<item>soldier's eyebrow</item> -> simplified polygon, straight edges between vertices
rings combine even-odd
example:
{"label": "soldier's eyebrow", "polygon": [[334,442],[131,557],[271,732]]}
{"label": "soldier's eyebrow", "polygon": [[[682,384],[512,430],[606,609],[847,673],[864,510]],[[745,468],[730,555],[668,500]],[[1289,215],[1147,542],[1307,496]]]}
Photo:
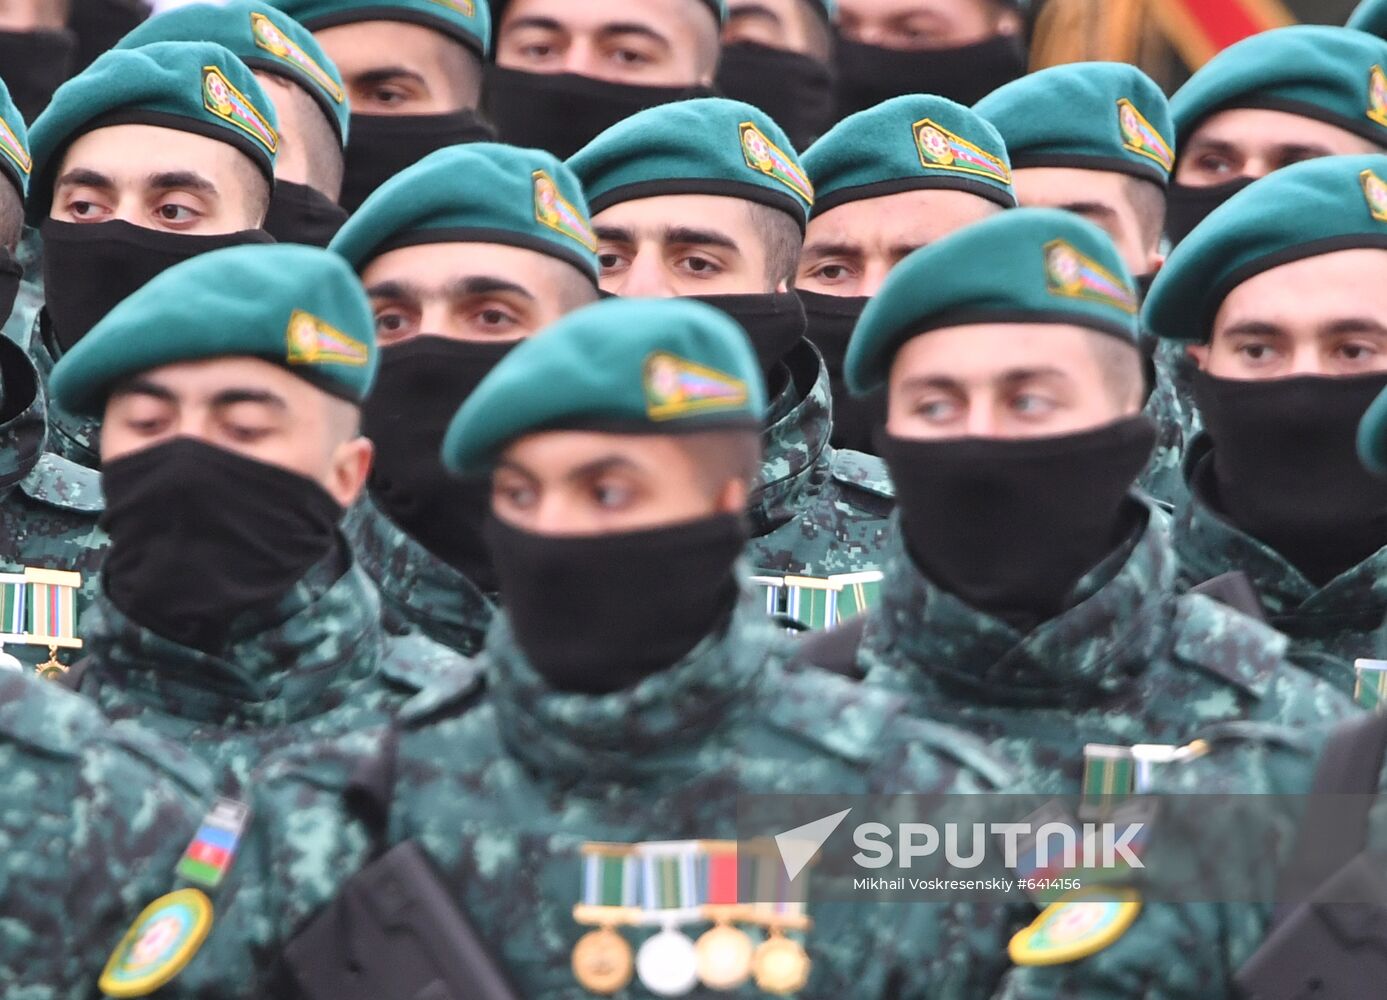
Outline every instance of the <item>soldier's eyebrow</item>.
{"label": "soldier's eyebrow", "polygon": [[1284,162],[1288,161],[1297,162],[1301,160],[1328,157],[1332,152],[1327,146],[1299,143],[1286,143],[1273,146],[1278,161]]}
{"label": "soldier's eyebrow", "polygon": [[1318,336],[1325,338],[1347,335],[1354,335],[1387,336],[1387,326],[1373,317],[1366,316],[1342,317],[1334,320],[1327,324],[1318,332]]}
{"label": "soldier's eyebrow", "polygon": [[560,31],[564,29],[560,22],[552,18],[537,16],[525,16],[516,18],[506,24],[506,31],[513,31],[527,28],[550,31]]}
{"label": "soldier's eyebrow", "polygon": [[602,241],[617,243],[631,244],[635,242],[634,231],[626,227],[595,225],[594,230],[597,238]]}
{"label": "soldier's eyebrow", "polygon": [[573,482],[593,478],[609,472],[630,469],[639,471],[642,467],[623,455],[616,454],[601,457],[585,463],[570,471],[563,477]]}
{"label": "soldier's eyebrow", "polygon": [[377,283],[366,288],[367,297],[394,299],[415,302],[422,298],[418,286],[399,280],[388,280]]}
{"label": "soldier's eyebrow", "polygon": [[753,3],[731,9],[728,16],[730,21],[734,22],[742,19],[755,20],[765,20],[776,26],[782,26],[782,21],[778,13],[767,6]]}
{"label": "soldier's eyebrow", "polygon": [[112,400],[129,396],[147,396],[166,402],[176,402],[176,394],[166,387],[145,378],[136,377],[125,381],[114,388],[110,396]]}
{"label": "soldier's eyebrow", "polygon": [[55,182],[55,189],[66,186],[76,186],[91,187],[103,189],[113,189],[116,185],[111,177],[87,168],[74,168],[60,176]]}
{"label": "soldier's eyebrow", "polygon": [[169,171],[148,175],[147,182],[151,188],[162,191],[173,190],[188,190],[213,195],[218,192],[214,183],[202,175],[192,171]]}
{"label": "soldier's eyebrow", "polygon": [[423,84],[427,83],[423,75],[405,66],[386,66],[364,71],[354,76],[351,82],[358,86],[366,86],[388,82],[402,78],[408,79]]}
{"label": "soldier's eyebrow", "polygon": [[459,279],[449,284],[446,293],[449,298],[458,299],[474,296],[497,294],[508,294],[523,298],[529,301],[536,301],[535,295],[521,285],[498,277],[488,276],[472,276]]}
{"label": "soldier's eyebrow", "polygon": [[1012,369],[1003,373],[999,381],[1003,384],[1009,386],[1043,378],[1067,378],[1069,374],[1058,368],[1051,366],[1037,366],[1035,367]]}
{"label": "soldier's eyebrow", "polygon": [[931,375],[917,375],[904,378],[899,387],[899,391],[916,391],[934,389],[950,391],[959,391],[963,385],[959,380],[945,376]]}
{"label": "soldier's eyebrow", "polygon": [[233,388],[217,392],[211,399],[212,408],[221,408],[246,403],[265,405],[281,411],[288,411],[288,403],[280,396],[267,390],[248,388]]}
{"label": "soldier's eyebrow", "polygon": [[1284,332],[1281,327],[1268,321],[1255,319],[1249,319],[1235,322],[1217,331],[1219,337],[1231,336],[1283,336]]}
{"label": "soldier's eyebrow", "polygon": [[837,242],[821,242],[811,243],[805,246],[801,254],[802,259],[829,257],[852,257],[859,256],[862,251],[860,246],[841,241]]}
{"label": "soldier's eyebrow", "polygon": [[671,47],[668,39],[652,28],[646,25],[637,23],[620,22],[611,24],[603,25],[598,34],[602,39],[609,39],[614,36],[633,35],[652,41],[667,50]]}
{"label": "soldier's eyebrow", "polygon": [[731,237],[715,230],[680,226],[666,228],[663,232],[663,243],[677,245],[696,245],[716,247],[740,252],[740,247]]}
{"label": "soldier's eyebrow", "polygon": [[1113,218],[1117,216],[1117,210],[1112,206],[1106,203],[1097,201],[1076,201],[1059,204],[1056,208],[1084,217],[1100,217]]}

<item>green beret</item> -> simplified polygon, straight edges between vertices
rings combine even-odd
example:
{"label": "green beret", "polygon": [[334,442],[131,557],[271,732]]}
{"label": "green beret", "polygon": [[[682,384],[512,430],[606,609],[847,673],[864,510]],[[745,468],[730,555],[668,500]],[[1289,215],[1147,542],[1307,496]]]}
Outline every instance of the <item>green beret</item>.
{"label": "green beret", "polygon": [[366,21],[398,21],[417,24],[433,29],[451,37],[485,57],[490,51],[492,17],[489,0],[274,0],[274,4],[313,32],[336,26]]}
{"label": "green beret", "polygon": [[1258,33],[1220,52],[1176,92],[1169,103],[1178,145],[1182,145],[1201,122],[1218,111],[1242,108],[1280,110],[1334,125],[1387,147],[1387,42],[1364,32],[1335,27],[1300,25]]}
{"label": "green beret", "polygon": [[348,127],[349,109],[343,82],[338,70],[310,32],[279,9],[261,0],[233,0],[225,4],[199,3],[177,8],[149,19],[123,37],[115,46],[124,50],[162,41],[206,41],[223,45],[253,70],[276,74],[296,82],[318,102],[345,146]]}
{"label": "green beret", "polygon": [[138,49],[107,51],[81,73],[60,86],[29,132],[34,166],[34,190],[27,209],[33,223],[48,215],[54,173],[71,141],[90,130],[113,125],[139,123],[190,132],[226,142],[250,157],[273,185],[273,170],[279,143],[274,107],[249,68],[224,47],[205,42],[158,42]]}
{"label": "green beret", "polygon": [[1381,37],[1387,37],[1387,0],[1361,0],[1348,19],[1346,27],[1368,32]]}
{"label": "green beret", "polygon": [[894,268],[865,309],[853,333],[843,368],[847,385],[854,394],[865,394],[886,383],[893,357],[901,345],[915,336],[939,328],[989,323],[1071,324],[1114,335],[1135,345],[1138,339],[1137,295],[1130,275],[1111,239],[1095,225],[1065,210],[1020,207],[967,227],[910,254]]}
{"label": "green beret", "polygon": [[1154,280],[1143,309],[1143,321],[1149,332],[1167,340],[1207,343],[1218,308],[1232,289],[1256,274],[1293,261],[1349,248],[1377,247],[1387,249],[1387,155],[1372,154],[1321,158],[1283,168],[1255,182],[1218,207],[1175,248]]}
{"label": "green beret", "polygon": [[1124,173],[1166,185],[1174,164],[1174,129],[1166,96],[1151,78],[1131,64],[1112,62],[1087,62],[1057,66],[1026,75],[995,90],[973,108],[998,129],[1009,153],[1013,169],[1045,167],[1077,168]]}
{"label": "green beret", "polygon": [[7,86],[0,79],[0,168],[18,190],[22,198],[27,194],[32,167],[26,124],[11,97]]}
{"label": "green beret", "polygon": [[50,386],[57,403],[72,413],[100,417],[109,393],[124,379],[167,364],[223,357],[254,357],[276,363],[326,392],[359,404],[368,394],[377,364],[373,314],[360,282],[339,256],[318,248],[285,244],[232,247],[201,254],[162,272],[111,310],[53,369]]}
{"label": "green beret", "polygon": [[596,281],[598,272],[597,247],[581,185],[563,162],[546,152],[492,143],[478,143],[444,148],[431,154],[387,181],[364,202],[333,239],[329,248],[344,257],[358,272],[382,253],[405,246],[449,242],[494,243],[516,246],[550,255],[571,264]]}
{"label": "green beret", "polygon": [[1360,422],[1357,438],[1357,446],[1360,459],[1369,470],[1381,476],[1387,477],[1387,391],[1384,391],[1371,405]]}
{"label": "green beret", "polygon": [[594,214],[625,201],[675,194],[723,195],[762,203],[789,213],[803,228],[814,199],[813,189],[787,136],[770,117],[749,104],[720,98],[703,98],[667,104],[644,110],[607,129],[567,161],[583,186]]}
{"label": "green beret", "polygon": [[1010,208],[1015,202],[1008,151],[996,129],[975,112],[944,97],[907,94],[844,118],[806,151],[802,160],[815,192],[814,216],[843,204],[918,189],[952,189],[974,194]]}
{"label": "green beret", "polygon": [[559,428],[671,434],[730,428],[760,429],[766,405],[762,374],[742,327],[724,313],[703,303],[685,299],[612,299],[578,309],[512,350],[475,389],[454,418],[444,440],[442,456],[448,468],[462,476],[485,472],[509,442],[528,433]]}

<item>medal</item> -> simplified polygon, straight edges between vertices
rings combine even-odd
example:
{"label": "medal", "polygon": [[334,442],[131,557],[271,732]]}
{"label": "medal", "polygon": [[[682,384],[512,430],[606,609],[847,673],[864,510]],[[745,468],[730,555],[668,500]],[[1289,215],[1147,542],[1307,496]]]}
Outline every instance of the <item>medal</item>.
{"label": "medal", "polygon": [[1356,678],[1354,693],[1354,700],[1359,706],[1371,710],[1379,710],[1387,708],[1387,661],[1359,658],[1354,663]]}
{"label": "medal", "polygon": [[[76,595],[82,580],[80,573],[26,567],[22,573],[0,574],[0,646],[7,642],[48,646],[50,659],[36,667],[36,673],[47,679],[55,679],[66,673],[68,668],[57,659],[57,650],[82,648],[83,642],[76,634]],[[0,666],[12,669],[19,661],[0,649]]]}
{"label": "medal", "polygon": [[693,942],[676,928],[681,924],[699,920],[702,916],[699,895],[699,864],[700,846],[697,842],[646,842],[635,846],[641,861],[643,922],[660,924],[663,929],[645,942],[637,953],[636,970],[638,978],[652,992],[660,996],[679,996],[690,992],[697,983],[697,953]]}
{"label": "medal", "polygon": [[634,922],[642,913],[637,906],[638,863],[629,845],[590,843],[583,845],[582,902],[573,908],[576,922],[599,927],[582,936],[574,947],[570,963],[576,979],[588,991],[604,995],[616,993],[630,982],[634,969],[632,950],[628,942],[614,928],[617,924]]}
{"label": "medal", "polygon": [[696,943],[698,980],[713,990],[732,990],[742,985],[751,975],[753,947],[750,937],[731,924],[741,912],[738,893],[738,860],[736,842],[705,842],[704,846],[704,916],[716,925],[700,936]]}
{"label": "medal", "polygon": [[[785,936],[786,929],[808,931],[812,925],[803,900],[790,900],[792,886],[778,852],[773,846],[762,845],[749,861],[753,876],[753,900],[747,920],[767,927],[768,937],[755,950],[752,960],[752,968],[757,987],[768,994],[789,994],[802,989],[807,983],[813,963],[801,944]],[[798,894],[804,895],[803,882]]]}
{"label": "medal", "polygon": [[812,965],[810,958],[800,944],[784,936],[777,926],[772,929],[770,937],[756,948],[753,961],[756,986],[764,992],[781,995],[797,992],[806,985]]}

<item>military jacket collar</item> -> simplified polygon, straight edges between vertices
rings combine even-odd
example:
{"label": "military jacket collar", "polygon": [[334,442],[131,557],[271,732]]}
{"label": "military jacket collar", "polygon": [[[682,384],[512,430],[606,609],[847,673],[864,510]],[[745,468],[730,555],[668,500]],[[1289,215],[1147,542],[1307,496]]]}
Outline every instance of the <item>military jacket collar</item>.
{"label": "military jacket collar", "polygon": [[888,556],[881,609],[869,622],[862,641],[882,651],[868,679],[907,690],[938,685],[978,702],[1018,705],[1080,705],[1122,688],[1141,672],[1170,634],[1169,621],[1176,611],[1173,593],[1175,565],[1159,514],[1144,504],[1130,538],[1079,583],[1069,610],[1024,634],[1004,621],[974,609],[934,585],[914,566],[897,529]]}
{"label": "military jacket collar", "polygon": [[834,451],[829,445],[832,427],[831,387],[827,369],[817,350],[809,341],[802,339],[784,360],[791,376],[785,389],[771,402],[768,423],[763,432],[763,458],[758,486],[749,500],[752,537],[765,535],[792,519],[803,505],[803,501],[816,482],[829,477]]}
{"label": "military jacket collar", "polygon": [[[99,447],[100,421],[94,418],[82,417],[69,413],[49,400],[48,414],[49,428],[49,447],[62,456],[93,470],[99,468]],[[44,387],[48,385],[52,370],[58,361],[58,351],[44,310],[40,310],[35,320],[29,348],[30,355],[34,360]]]}
{"label": "military jacket collar", "polygon": [[348,513],[343,527],[362,569],[379,586],[388,624],[415,625],[430,638],[464,654],[473,655],[480,649],[494,611],[492,603],[462,572],[435,556],[390,519],[365,493]]}
{"label": "military jacket collar", "polygon": [[252,622],[242,623],[225,653],[214,655],[180,645],[131,622],[102,592],[86,621],[88,648],[93,659],[89,674],[102,699],[108,687],[129,699],[179,717],[231,726],[281,725],[309,718],[344,700],[353,687],[367,683],[379,670],[385,638],[380,622],[379,598],[363,571],[351,564],[343,571],[341,553],[335,553],[311,569],[280,603],[272,625],[258,627]]}
{"label": "military jacket collar", "polygon": [[714,730],[730,726],[741,710],[749,707],[779,634],[766,620],[761,601],[746,595],[723,633],[709,636],[677,664],[624,691],[595,696],[555,691],[528,663],[515,642],[504,612],[498,614],[488,635],[486,651],[488,688],[506,750],[532,770],[564,783],[575,784],[586,779],[609,780],[673,777],[697,768],[698,754],[692,750],[711,743]]}

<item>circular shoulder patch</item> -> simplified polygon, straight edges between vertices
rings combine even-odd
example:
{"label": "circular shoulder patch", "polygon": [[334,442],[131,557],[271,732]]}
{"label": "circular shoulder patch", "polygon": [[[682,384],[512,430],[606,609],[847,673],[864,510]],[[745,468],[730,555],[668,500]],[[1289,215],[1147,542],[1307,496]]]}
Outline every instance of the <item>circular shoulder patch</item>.
{"label": "circular shoulder patch", "polygon": [[1012,961],[1018,965],[1039,966],[1059,964],[1075,961],[1099,952],[1119,939],[1134,922],[1141,909],[1140,895],[1135,889],[1103,886],[1093,886],[1071,892],[1045,909],[1030,926],[1017,933],[1011,940],[1008,949]]}
{"label": "circular shoulder patch", "polygon": [[97,985],[110,997],[122,998],[145,996],[168,983],[187,965],[206,939],[213,922],[213,907],[210,899],[198,889],[186,888],[165,895],[148,905],[134,922],[108,960]]}

